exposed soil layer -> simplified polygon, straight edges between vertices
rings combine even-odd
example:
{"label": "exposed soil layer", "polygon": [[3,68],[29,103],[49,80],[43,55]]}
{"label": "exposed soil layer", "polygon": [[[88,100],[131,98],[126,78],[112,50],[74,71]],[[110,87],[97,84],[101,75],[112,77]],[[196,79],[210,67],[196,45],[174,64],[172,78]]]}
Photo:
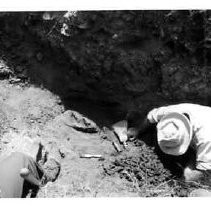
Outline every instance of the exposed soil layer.
{"label": "exposed soil layer", "polygon": [[[115,105],[120,112],[125,112],[129,109],[137,109],[149,105],[158,106],[165,103],[182,102],[186,101],[210,104],[210,63],[209,59],[210,51],[210,11],[93,11],[33,13],[1,13],[3,33],[15,37],[19,36],[21,40],[27,40],[34,43],[34,53],[29,52],[25,49],[18,49],[25,54],[25,62],[33,58],[39,60],[40,64],[46,63],[53,57],[56,63],[53,68],[49,65],[45,65],[45,72],[42,68],[33,65],[34,69],[27,73],[31,80],[39,81],[44,86],[67,97],[87,98],[103,104]],[[4,40],[9,50],[11,48],[9,40]],[[36,75],[34,70],[38,71]]]}

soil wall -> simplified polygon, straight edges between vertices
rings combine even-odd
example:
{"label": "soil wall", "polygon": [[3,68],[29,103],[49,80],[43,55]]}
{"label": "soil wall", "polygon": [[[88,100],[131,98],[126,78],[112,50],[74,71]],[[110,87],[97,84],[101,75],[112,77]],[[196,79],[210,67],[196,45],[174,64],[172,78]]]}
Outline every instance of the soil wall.
{"label": "soil wall", "polygon": [[[197,102],[203,104],[209,105],[210,101],[210,84],[211,76],[209,56],[210,56],[211,38],[211,20],[210,11],[181,11],[92,11],[58,12],[20,13],[1,13],[1,33],[19,35],[24,42],[26,34],[42,47],[42,51],[36,58],[42,60],[42,56],[46,54],[64,70],[61,71],[62,77],[58,81],[56,76],[51,83],[50,89],[54,88],[59,81],[60,84],[60,93],[68,97],[77,97],[86,98],[117,107],[125,112],[131,109],[136,109],[146,107],[150,105],[155,106],[161,105],[166,103],[183,102]],[[41,78],[41,82],[48,86],[46,78]]]}

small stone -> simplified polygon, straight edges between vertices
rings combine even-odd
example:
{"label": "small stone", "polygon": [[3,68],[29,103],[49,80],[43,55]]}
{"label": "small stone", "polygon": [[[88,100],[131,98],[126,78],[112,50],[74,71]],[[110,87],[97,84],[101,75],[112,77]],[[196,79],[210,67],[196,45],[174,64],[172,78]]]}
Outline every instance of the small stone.
{"label": "small stone", "polygon": [[21,66],[17,66],[16,69],[17,72],[19,73],[23,71],[23,68]]}
{"label": "small stone", "polygon": [[89,23],[87,22],[83,23],[82,23],[78,25],[78,28],[81,29],[86,30],[84,29],[89,29],[90,27]]}
{"label": "small stone", "polygon": [[4,44],[4,45],[6,48],[7,49],[11,48],[12,45],[10,41],[6,41],[5,39]]}
{"label": "small stone", "polygon": [[98,125],[97,127],[96,123],[89,119],[79,113],[75,111],[66,111],[63,116],[64,121],[65,125],[69,126],[75,129],[75,130],[87,133],[97,133],[99,130]]}
{"label": "small stone", "polygon": [[18,73],[18,77],[21,79],[27,79],[27,75],[23,73],[19,74]]}
{"label": "small stone", "polygon": [[11,84],[19,83],[21,80],[22,79],[16,78],[10,78],[9,81]]}
{"label": "small stone", "polygon": [[43,54],[39,52],[40,53],[37,53],[36,57],[38,61],[42,61],[43,59]]}
{"label": "small stone", "polygon": [[117,39],[118,37],[117,33],[116,35],[115,33],[112,37],[112,39]]}
{"label": "small stone", "polygon": [[19,73],[18,72],[18,77],[22,79],[27,79],[28,78],[27,75],[27,71],[28,70],[24,69]]}
{"label": "small stone", "polygon": [[43,20],[52,20],[52,18],[49,12],[45,12],[42,16]]}

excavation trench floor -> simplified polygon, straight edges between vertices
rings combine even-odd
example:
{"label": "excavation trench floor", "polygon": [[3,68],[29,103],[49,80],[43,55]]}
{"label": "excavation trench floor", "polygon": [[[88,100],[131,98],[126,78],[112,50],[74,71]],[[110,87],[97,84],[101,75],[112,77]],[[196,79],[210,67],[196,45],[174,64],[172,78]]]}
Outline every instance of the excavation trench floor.
{"label": "excavation trench floor", "polygon": [[[64,67],[55,63],[49,52],[43,49],[29,36],[25,36],[24,41],[17,36],[8,37],[2,34],[0,41],[1,46],[0,53],[0,72],[1,76],[0,85],[0,131],[1,139],[4,139],[11,134],[16,134],[33,138],[39,137],[48,141],[55,142],[64,156],[61,163],[62,165],[60,174],[56,182],[50,183],[39,191],[38,197],[61,197],[84,196],[137,196],[137,192],[134,189],[133,185],[118,176],[107,176],[104,171],[104,165],[115,157],[116,153],[111,141],[102,138],[101,133],[90,133],[78,131],[67,125],[68,119],[64,113],[67,111],[75,111],[94,122],[100,127],[109,125],[116,121],[114,118],[115,113],[111,113],[110,109],[86,100],[69,99],[64,103],[58,94],[65,91],[63,87],[64,78],[62,78],[64,73]],[[79,157],[84,154],[93,154],[102,155],[103,158],[99,159],[94,158],[88,159]],[[4,146],[4,142],[0,141],[0,153]],[[37,55],[42,51],[42,61]]]}
{"label": "excavation trench floor", "polygon": [[[109,162],[112,157],[115,157],[115,150],[110,141],[102,139],[100,133],[87,133],[78,131],[67,125],[68,120],[64,113],[66,111],[61,103],[58,96],[54,95],[50,91],[31,85],[23,85],[22,83],[12,84],[7,80],[0,80],[0,87],[1,91],[0,95],[1,133],[1,137],[3,140],[8,133],[14,133],[33,138],[38,137],[45,139],[51,139],[52,142],[56,142],[60,150],[65,155],[61,163],[62,165],[60,174],[58,178],[54,183],[50,183],[40,190],[38,197],[61,197],[84,196],[137,196],[137,192],[134,191],[133,187],[118,176],[107,176],[104,172],[103,167],[106,162]],[[95,154],[102,155],[103,159],[97,159],[93,158],[89,159],[79,157],[84,154]],[[97,116],[99,111],[95,109]],[[3,147],[4,142],[1,142],[1,146]]]}

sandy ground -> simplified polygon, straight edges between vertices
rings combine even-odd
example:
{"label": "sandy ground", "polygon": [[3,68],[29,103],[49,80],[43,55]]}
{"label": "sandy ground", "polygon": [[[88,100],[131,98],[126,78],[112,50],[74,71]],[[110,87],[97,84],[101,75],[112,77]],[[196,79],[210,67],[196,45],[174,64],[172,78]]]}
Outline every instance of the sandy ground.
{"label": "sandy ground", "polygon": [[[50,183],[39,191],[38,197],[61,197],[84,196],[137,196],[137,192],[135,192],[133,186],[116,176],[109,177],[104,174],[103,165],[115,155],[115,150],[110,141],[102,139],[100,133],[87,133],[78,131],[69,126],[67,121],[71,121],[60,102],[59,97],[53,94],[47,90],[29,85],[17,84],[12,84],[7,80],[0,80],[0,103],[1,125],[1,138],[4,139],[7,135],[12,133],[17,135],[28,136],[32,138],[40,137],[46,141],[56,142],[60,150],[65,157],[62,160],[62,165],[60,174],[58,178],[54,183]],[[80,154],[99,154],[103,156],[103,159],[90,159],[80,158]],[[2,149],[4,142],[1,142]]]}

